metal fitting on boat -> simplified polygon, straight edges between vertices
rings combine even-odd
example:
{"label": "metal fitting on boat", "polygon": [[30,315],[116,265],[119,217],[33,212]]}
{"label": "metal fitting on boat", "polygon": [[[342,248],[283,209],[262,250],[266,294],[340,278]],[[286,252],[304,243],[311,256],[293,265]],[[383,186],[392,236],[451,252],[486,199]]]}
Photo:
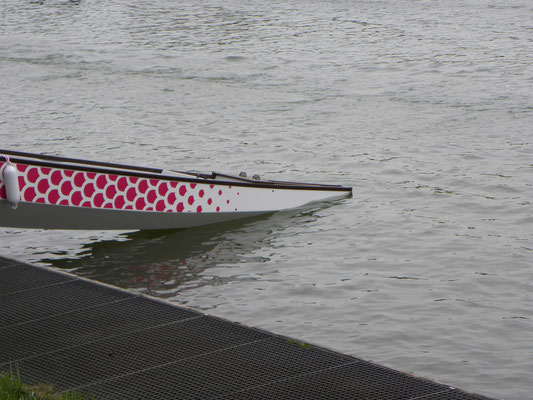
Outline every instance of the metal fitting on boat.
{"label": "metal fitting on boat", "polygon": [[245,171],[241,171],[239,174],[240,177],[245,177],[243,178],[247,177],[247,173]]}
{"label": "metal fitting on boat", "polygon": [[254,180],[260,180],[260,176],[258,174],[254,174],[252,178]]}

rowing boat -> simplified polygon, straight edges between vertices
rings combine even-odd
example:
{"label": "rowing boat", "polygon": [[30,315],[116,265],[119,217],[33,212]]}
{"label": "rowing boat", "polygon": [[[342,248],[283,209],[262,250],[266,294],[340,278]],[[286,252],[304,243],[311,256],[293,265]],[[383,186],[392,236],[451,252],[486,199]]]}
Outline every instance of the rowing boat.
{"label": "rowing boat", "polygon": [[0,226],[21,228],[107,230],[150,229],[164,229],[192,227],[301,207],[313,202],[330,200],[350,195],[353,188],[337,185],[315,184],[267,180],[263,180],[256,176],[249,178],[243,172],[237,176],[214,172],[207,174],[195,172],[185,172],[77,159],[7,150],[0,150]]}

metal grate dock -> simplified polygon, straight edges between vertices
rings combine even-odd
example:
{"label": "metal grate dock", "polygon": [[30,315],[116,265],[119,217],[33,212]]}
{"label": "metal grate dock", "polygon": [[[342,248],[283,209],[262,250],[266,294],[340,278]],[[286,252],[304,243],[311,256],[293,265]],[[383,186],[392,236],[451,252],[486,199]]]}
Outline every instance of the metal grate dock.
{"label": "metal grate dock", "polygon": [[52,383],[60,390],[75,391],[100,399],[356,399],[480,400],[487,398],[393,370],[368,362],[317,347],[303,348],[288,338],[240,325],[144,296],[137,295],[70,275],[0,257],[0,371],[17,370],[25,384]]}

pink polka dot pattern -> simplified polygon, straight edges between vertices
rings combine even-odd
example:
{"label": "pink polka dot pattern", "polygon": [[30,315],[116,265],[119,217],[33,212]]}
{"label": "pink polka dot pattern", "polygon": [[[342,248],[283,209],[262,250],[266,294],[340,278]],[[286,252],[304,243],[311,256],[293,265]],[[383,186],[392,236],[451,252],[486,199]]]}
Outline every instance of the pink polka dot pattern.
{"label": "pink polka dot pattern", "polygon": [[[209,212],[234,211],[235,208],[223,207],[230,203],[231,191],[231,186],[225,186],[222,191],[219,186],[205,184],[163,180],[125,176],[120,175],[35,166],[22,164],[16,164],[21,195],[21,201],[70,206],[126,210],[166,212]],[[2,173],[5,162],[0,162],[0,199],[6,199],[5,185],[2,180]]]}

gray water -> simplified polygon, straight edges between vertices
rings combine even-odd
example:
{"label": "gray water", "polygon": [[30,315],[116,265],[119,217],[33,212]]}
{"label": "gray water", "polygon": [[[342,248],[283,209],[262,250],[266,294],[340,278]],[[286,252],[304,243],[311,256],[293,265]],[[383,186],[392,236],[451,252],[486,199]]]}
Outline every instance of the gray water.
{"label": "gray water", "polygon": [[533,367],[533,108],[533,4],[528,0],[409,1],[405,0],[178,1],[174,0],[0,1],[0,148],[169,168],[257,173],[266,178],[338,183],[355,187],[354,198],[210,227],[168,232],[80,232],[1,229],[0,255],[56,267],[142,293],[158,296],[211,313],[491,396],[517,400],[531,398]]}

